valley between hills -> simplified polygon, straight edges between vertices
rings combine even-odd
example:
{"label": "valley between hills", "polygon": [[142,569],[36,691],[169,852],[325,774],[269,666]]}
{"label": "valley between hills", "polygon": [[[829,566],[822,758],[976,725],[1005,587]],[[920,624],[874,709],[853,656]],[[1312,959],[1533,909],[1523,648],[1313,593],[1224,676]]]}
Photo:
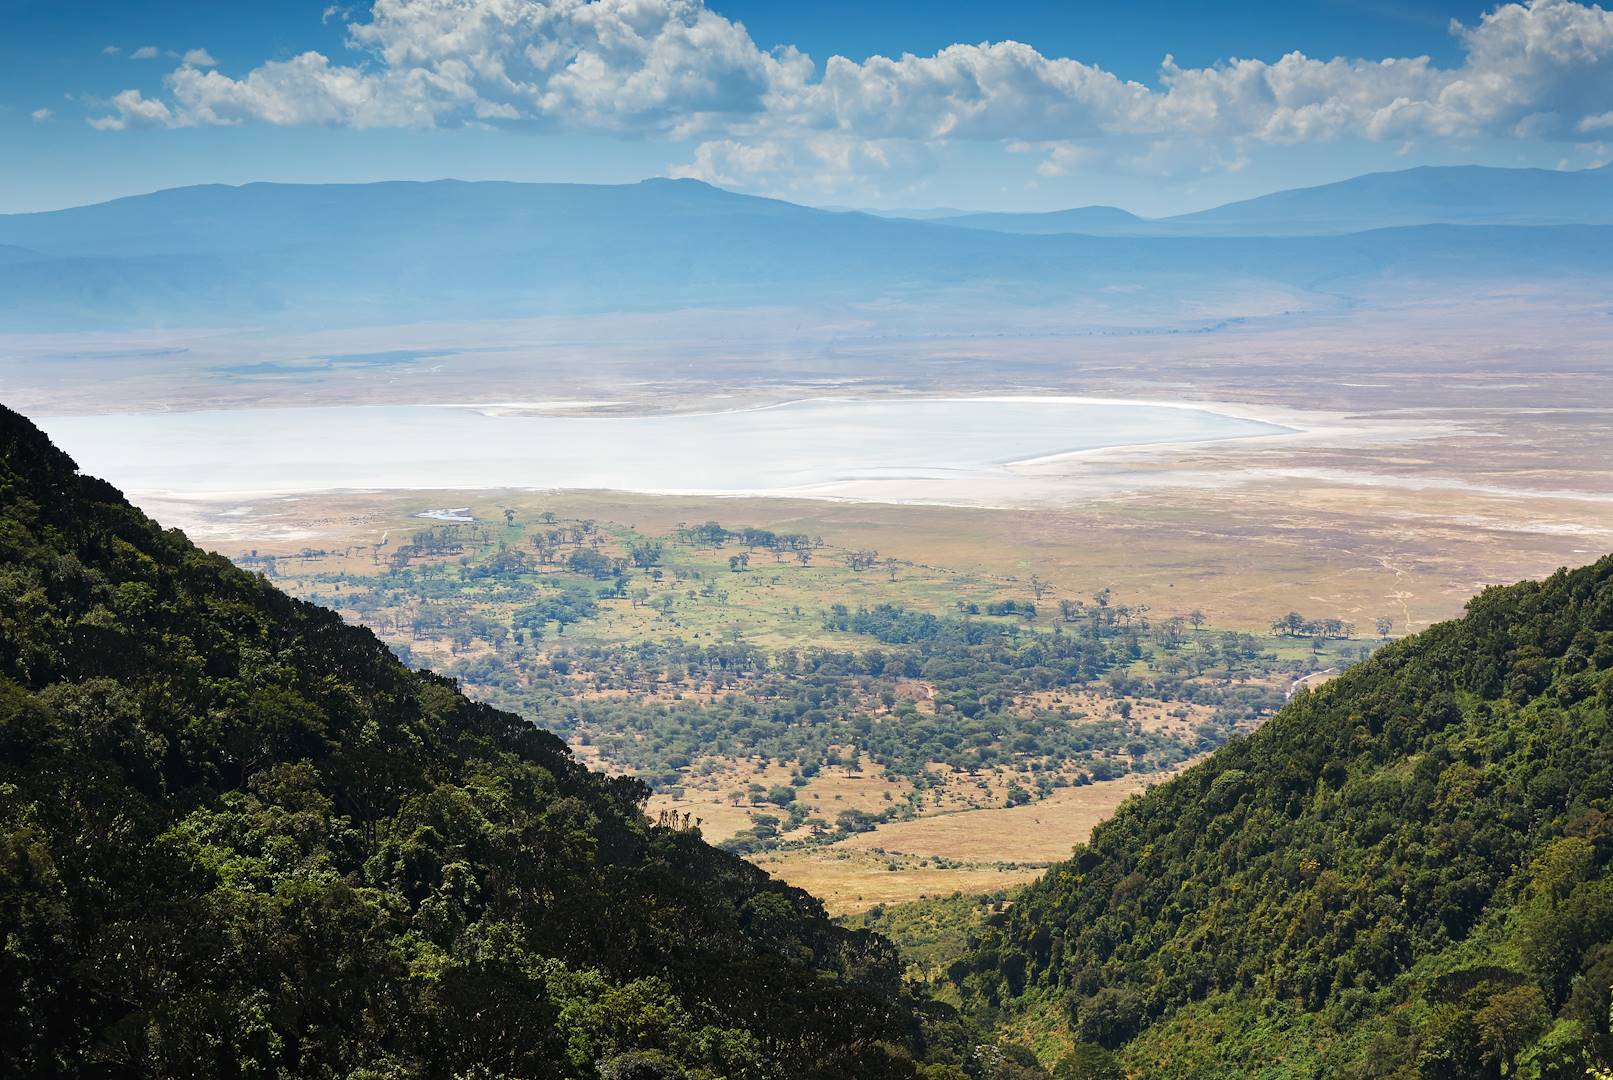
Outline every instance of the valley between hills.
{"label": "valley between hills", "polygon": [[[1079,394],[1120,399],[1239,402],[1211,407],[1288,426],[1287,435],[1175,446],[1119,448],[1020,465],[987,480],[852,480],[813,492],[726,497],[542,490],[386,490],[268,494],[130,490],[140,506],[282,587],[373,628],[412,662],[458,678],[470,694],[520,712],[558,698],[613,713],[563,732],[583,759],[605,770],[655,776],[651,811],[699,818],[703,834],[822,897],[836,913],[955,892],[995,894],[1035,877],[1122,801],[1268,716],[1298,679],[1348,668],[1379,643],[1453,616],[1480,589],[1581,562],[1613,545],[1613,412],[1605,344],[1585,328],[1607,317],[1587,302],[1524,297],[1510,313],[1504,300],[1376,309],[1374,320],[1272,315],[1189,335],[858,338],[854,327],[834,328],[835,348],[777,338],[764,317],[696,370],[668,359],[680,348],[709,350],[719,323],[699,312],[657,322],[661,343],[633,342],[630,317],[606,340],[561,342],[564,324],[509,324],[411,330],[410,342],[455,333],[432,348],[388,352],[385,337],[279,341],[279,350],[369,350],[365,364],[214,364],[210,350],[241,348],[237,337],[187,342],[154,383],[145,364],[93,356],[19,399],[70,414],[80,391],[142,407],[229,408],[239,392],[259,403],[426,400],[452,370],[458,401],[532,401],[536,415],[603,417],[753,406],[815,395],[898,402],[928,395]],[[1038,733],[1029,752],[998,728],[944,734],[982,743],[983,757],[895,765],[866,758],[866,733],[822,735],[812,776],[717,729],[678,719],[677,747],[653,750],[666,717],[624,717],[623,695],[677,711],[723,713],[736,695],[756,708],[796,699],[808,674],[776,672],[778,654],[915,654],[933,645],[833,626],[833,611],[895,607],[905,614],[974,622],[1018,646],[1087,626],[1100,594],[1125,617],[1102,628],[1094,647],[1127,650],[1060,678],[1017,673],[989,712],[1083,733],[1081,752]],[[827,706],[901,725],[938,712],[931,681],[830,667],[809,695],[838,680],[858,688]],[[1289,611],[1354,628],[1326,641],[1271,631]],[[583,596],[584,614],[515,629],[524,612],[555,597]],[[747,671],[691,665],[678,651],[748,650]],[[811,538],[808,552],[743,542],[745,534]],[[1246,638],[1248,657],[1229,661],[1221,650],[1227,634]],[[1518,322],[1536,327],[1540,348],[1519,348]],[[626,674],[611,649],[645,654]],[[541,386],[531,382],[534,359],[552,353]],[[687,530],[709,521],[725,531],[696,540]],[[841,368],[906,374],[847,379]],[[431,450],[397,442],[400,459]]]}
{"label": "valley between hills", "polygon": [[[1555,370],[1495,352],[1479,364],[1480,338],[1451,319],[1426,322],[1426,366],[1466,364],[1436,401],[1426,377],[1401,385],[1385,358],[1318,339],[1323,359],[1281,364],[1295,331],[1273,326],[1169,346],[1187,356],[1209,347],[1250,349],[1249,372],[1187,389],[1187,400],[1254,396],[1261,369],[1278,401],[1246,409],[1294,428],[1278,438],[1115,450],[1017,468],[1009,481],[944,489],[959,505],[932,504],[933,490],[898,481],[846,485],[828,497],[726,497],[531,490],[335,491],[273,496],[132,492],[143,507],[289,591],[372,627],[412,662],[457,677],[471,694],[520,712],[558,698],[606,714],[564,732],[579,756],[602,769],[656,776],[651,811],[697,817],[707,839],[737,847],[764,868],[819,895],[838,913],[955,892],[995,894],[1033,878],[1125,799],[1269,716],[1298,679],[1346,669],[1382,641],[1454,616],[1482,588],[1576,564],[1613,544],[1613,488],[1601,463],[1613,455],[1613,413],[1591,407],[1608,378],[1583,354],[1563,354]],[[934,644],[834,625],[834,611],[895,607],[905,614],[971,622],[1020,645],[1087,628],[1098,595],[1125,613],[1096,643],[1128,651],[1068,676],[999,689],[1001,715],[1104,736],[1078,753],[1039,734],[1028,752],[1002,730],[949,732],[990,749],[969,763],[870,761],[865,734],[823,735],[812,775],[731,737],[732,721],[676,721],[676,746],[655,748],[665,716],[625,717],[624,696],[687,713],[724,713],[731,697],[765,709],[797,698],[808,672],[776,673],[778,655],[914,654]],[[829,705],[901,725],[937,712],[931,681],[831,665],[817,681],[858,687]],[[1351,635],[1321,640],[1271,630],[1287,612],[1353,626]],[[513,629],[532,605],[585,593],[585,613]],[[1146,396],[1142,384],[1088,372],[1079,389]],[[745,671],[690,663],[686,654],[745,651]],[[716,401],[688,388],[637,400],[684,407]],[[582,403],[602,399],[604,387],[593,382],[559,388]],[[1226,660],[1227,634],[1247,638],[1247,658]],[[809,537],[805,562],[795,547],[765,538]],[[629,672],[615,658],[623,648],[641,656]],[[844,810],[860,815],[850,832],[835,823]],[[1510,407],[1526,381],[1531,409]],[[710,521],[722,531],[697,538],[689,530]]]}

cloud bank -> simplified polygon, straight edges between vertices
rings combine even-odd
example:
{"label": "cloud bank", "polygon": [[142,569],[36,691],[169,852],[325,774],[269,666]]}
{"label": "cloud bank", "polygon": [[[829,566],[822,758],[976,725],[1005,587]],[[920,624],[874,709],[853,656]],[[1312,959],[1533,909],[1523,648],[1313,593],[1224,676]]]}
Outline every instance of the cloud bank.
{"label": "cloud bank", "polygon": [[1317,59],[1294,52],[1273,61],[1234,59],[1206,68],[1183,68],[1166,56],[1155,86],[1129,80],[1077,59],[1048,56],[1013,41],[953,45],[929,56],[830,58],[821,66],[796,49],[761,50],[743,27],[693,0],[376,0],[366,17],[348,22],[348,44],[359,60],[343,64],[315,51],[263,64],[236,78],[214,69],[201,49],[166,77],[158,97],[125,90],[91,123],[103,129],[260,123],[425,128],[476,124],[686,140],[695,143],[684,173],[736,185],[772,175],[869,171],[921,159],[958,140],[983,141],[1040,157],[1039,172],[1050,177],[1097,158],[1165,171],[1184,153],[1235,168],[1241,146],[1361,138],[1375,140],[1514,138],[1584,143],[1604,137],[1613,123],[1613,12],[1571,0],[1534,0],[1500,5],[1471,26],[1451,25],[1464,55],[1461,65],[1442,69],[1425,57]]}

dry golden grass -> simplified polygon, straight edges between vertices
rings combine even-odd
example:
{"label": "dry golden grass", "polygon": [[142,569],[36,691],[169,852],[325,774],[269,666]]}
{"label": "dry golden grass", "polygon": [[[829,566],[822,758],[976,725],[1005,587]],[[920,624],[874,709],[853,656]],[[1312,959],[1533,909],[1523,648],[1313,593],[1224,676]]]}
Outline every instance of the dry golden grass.
{"label": "dry golden grass", "polygon": [[1012,808],[978,809],[944,813],[884,825],[829,846],[754,857],[752,861],[775,876],[822,898],[832,914],[849,914],[880,904],[896,903],[955,892],[991,892],[1035,879],[1046,865],[1067,857],[1074,846],[1086,840],[1094,826],[1111,816],[1125,800],[1167,777],[1132,776],[1088,786],[1060,789],[1044,801]]}
{"label": "dry golden grass", "polygon": [[[719,842],[750,826],[752,814],[768,814],[782,819],[786,813],[776,805],[743,799],[736,805],[730,794],[755,782],[769,788],[790,783],[791,770],[774,762],[764,769],[753,760],[718,759],[718,770],[707,776],[693,778],[681,795],[656,794],[650,800],[646,811],[654,818],[664,810],[703,819],[702,833],[709,842]],[[849,809],[877,812],[905,799],[912,786],[905,780],[887,778],[877,770],[852,773],[841,767],[832,766],[824,769],[798,790],[797,799],[830,824],[839,812]],[[789,836],[806,837],[811,831],[804,826]],[[604,765],[596,756],[588,763],[598,768]]]}
{"label": "dry golden grass", "polygon": [[969,862],[993,861],[1047,863],[1066,858],[1074,845],[1085,840],[1095,825],[1109,817],[1127,799],[1166,777],[1131,776],[1084,786],[1058,789],[1046,799],[1021,806],[938,814],[879,826],[875,831],[852,836],[835,847],[858,851],[881,851],[917,857],[934,857]]}
{"label": "dry golden grass", "polygon": [[[376,572],[368,546],[388,533],[393,541],[429,524],[413,516],[428,507],[467,504],[482,521],[501,521],[501,506],[515,506],[527,520],[542,510],[630,525],[646,535],[665,535],[682,522],[706,519],[823,536],[838,548],[871,548],[911,563],[902,592],[945,594],[952,583],[970,582],[970,591],[1025,598],[1031,573],[1052,582],[1057,597],[1082,599],[1107,586],[1121,603],[1150,605],[1154,617],[1198,609],[1207,613],[1209,629],[1261,630],[1287,609],[1354,619],[1366,631],[1379,614],[1393,617],[1396,635],[1454,615],[1482,585],[1539,575],[1593,558],[1613,543],[1613,502],[1600,498],[1515,498],[1469,487],[1374,487],[1323,477],[1292,478],[1284,467],[1308,462],[1305,455],[1205,450],[1192,463],[1203,472],[1241,475],[1242,480],[1226,488],[1170,487],[1036,511],[738,498],[721,501],[608,493],[460,492],[352,493],[260,500],[227,518],[205,503],[166,504],[153,508],[194,531],[201,543],[235,556],[250,548],[285,554],[309,545],[354,553],[307,566],[307,571]],[[744,620],[790,596],[812,597],[819,568],[774,567],[769,559],[749,575],[731,575],[729,620]],[[689,635],[707,627],[679,626],[623,604],[600,629],[613,637]],[[1425,445],[1421,471],[1447,471],[1458,486],[1474,451],[1453,438]],[[835,596],[851,605],[891,598],[879,574],[851,582],[868,595]],[[797,643],[809,627],[792,629],[775,621],[752,638],[768,646]],[[1360,452],[1350,464],[1391,470],[1394,461]],[[1318,451],[1308,454],[1324,469],[1344,466]],[[1242,473],[1254,459],[1271,471]],[[1526,476],[1496,478],[1522,487]],[[281,570],[295,575],[302,566],[283,562]],[[1597,442],[1613,452],[1613,435]]]}
{"label": "dry golden grass", "polygon": [[[1021,709],[1051,711],[1069,710],[1073,715],[1090,721],[1119,720],[1123,718],[1120,708],[1121,700],[1113,696],[1086,690],[1059,689],[1038,691],[1020,695],[1015,702]],[[1130,705],[1129,719],[1140,724],[1146,733],[1188,734],[1197,724],[1211,719],[1215,713],[1214,707],[1187,702],[1166,702],[1146,697],[1129,697],[1124,700]]]}
{"label": "dry golden grass", "polygon": [[773,856],[759,856],[753,861],[769,873],[822,899],[832,915],[851,914],[879,904],[892,904],[960,891],[967,893],[984,893],[1008,888],[1040,877],[1041,868],[980,865],[957,868],[937,868],[912,859],[889,859],[866,852],[831,848]]}

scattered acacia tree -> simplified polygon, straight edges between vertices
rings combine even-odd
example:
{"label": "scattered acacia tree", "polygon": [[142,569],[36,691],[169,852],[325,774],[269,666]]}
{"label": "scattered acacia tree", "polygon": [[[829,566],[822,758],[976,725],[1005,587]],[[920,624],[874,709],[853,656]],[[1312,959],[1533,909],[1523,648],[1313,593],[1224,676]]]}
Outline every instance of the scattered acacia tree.
{"label": "scattered acacia tree", "polygon": [[647,540],[629,545],[629,560],[634,567],[647,569],[658,565],[662,560],[664,548],[660,541]]}
{"label": "scattered acacia tree", "polygon": [[877,564],[878,552],[873,550],[854,550],[846,553],[845,558],[846,564],[852,571],[861,572],[871,568]]}

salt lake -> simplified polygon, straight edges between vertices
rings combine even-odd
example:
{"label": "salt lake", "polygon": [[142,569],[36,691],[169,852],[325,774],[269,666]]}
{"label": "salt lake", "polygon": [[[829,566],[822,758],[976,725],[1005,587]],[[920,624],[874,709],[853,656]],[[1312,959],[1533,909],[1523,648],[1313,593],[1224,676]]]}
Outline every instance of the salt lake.
{"label": "salt lake", "polygon": [[849,400],[816,399],[735,411],[635,416],[542,413],[482,406],[347,406],[43,417],[35,421],[87,471],[132,492],[194,495],[370,489],[594,489],[699,494],[811,493],[858,481],[973,482],[1008,476],[1015,463],[1105,448],[1213,441],[1274,435],[1291,429],[1198,406],[1049,397]]}

